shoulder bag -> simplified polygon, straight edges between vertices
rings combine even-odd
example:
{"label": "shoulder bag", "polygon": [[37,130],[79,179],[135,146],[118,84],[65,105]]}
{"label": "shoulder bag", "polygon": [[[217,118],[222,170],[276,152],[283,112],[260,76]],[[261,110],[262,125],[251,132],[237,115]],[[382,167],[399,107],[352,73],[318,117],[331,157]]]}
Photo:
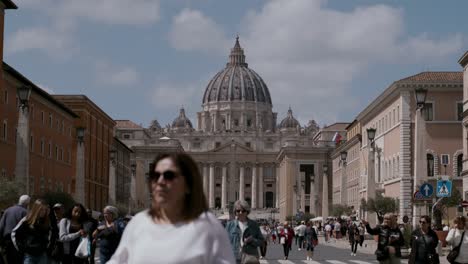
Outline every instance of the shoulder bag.
{"label": "shoulder bag", "polygon": [[457,258],[460,252],[460,248],[462,243],[464,239],[465,230],[462,234],[460,241],[458,245],[459,246],[454,247],[447,256],[447,259],[449,263],[454,263],[456,258]]}

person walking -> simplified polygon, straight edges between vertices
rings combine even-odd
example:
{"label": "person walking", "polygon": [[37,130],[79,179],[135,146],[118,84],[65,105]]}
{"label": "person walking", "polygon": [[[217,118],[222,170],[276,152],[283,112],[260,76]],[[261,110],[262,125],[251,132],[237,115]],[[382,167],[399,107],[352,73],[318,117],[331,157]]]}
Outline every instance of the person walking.
{"label": "person walking", "polygon": [[233,220],[227,223],[226,228],[227,233],[228,233],[234,255],[237,263],[259,263],[258,249],[264,242],[263,236],[256,222],[248,218],[248,214],[250,213],[250,206],[245,200],[237,200],[234,204],[236,219]]}
{"label": "person walking", "polygon": [[324,228],[325,230],[325,240],[328,244],[330,241],[332,229],[331,225],[328,221]]}
{"label": "person walking", "polygon": [[305,221],[301,221],[301,223],[297,228],[297,233],[299,242],[299,246],[298,250],[300,251],[300,250],[304,249],[304,239],[305,233],[307,226],[305,225]]}
{"label": "person walking", "polygon": [[466,232],[466,218],[463,216],[458,216],[453,220],[454,226],[450,230],[446,238],[446,242],[452,246],[452,248],[460,245],[459,253],[455,260],[454,264],[463,263],[468,263],[468,232]]}
{"label": "person walking", "polygon": [[307,251],[307,255],[306,260],[308,261],[312,260],[313,255],[315,246],[318,244],[318,236],[315,227],[314,227],[312,222],[308,222],[306,229],[304,233],[304,240],[305,248]]}
{"label": "person walking", "polygon": [[432,230],[430,226],[431,222],[431,218],[426,215],[420,217],[419,224],[419,228],[413,231],[411,235],[410,245],[411,247],[411,253],[410,258],[408,264],[433,264],[440,263],[439,259],[439,255],[435,252],[438,244],[438,238],[436,233]]}
{"label": "person walking", "polygon": [[24,253],[24,260],[16,263],[33,264],[48,264],[49,262],[47,254],[50,235],[51,237],[51,229],[49,213],[50,213],[49,205],[43,200],[37,199],[28,213],[18,224],[12,231],[11,235],[13,243],[17,250]]}
{"label": "person walking", "polygon": [[365,227],[363,223],[362,222],[358,225],[359,237],[359,244],[361,248],[362,246],[364,241],[365,235]]}
{"label": "person walking", "polygon": [[230,248],[228,236],[218,219],[209,211],[203,188],[202,178],[198,167],[194,160],[187,154],[183,153],[159,154],[150,167],[147,180],[147,187],[151,196],[151,203],[149,208],[135,215],[126,227],[116,251],[107,263],[111,264],[126,263],[188,263],[192,264],[215,263],[226,264],[235,262],[234,257]]}
{"label": "person walking", "polygon": [[351,246],[351,256],[356,256],[357,248],[357,246],[359,243],[360,238],[359,233],[358,227],[354,224],[351,224],[348,230],[348,236],[349,242]]}
{"label": "person walking", "polygon": [[75,256],[75,253],[79,245],[81,238],[87,238],[90,234],[86,231],[86,227],[88,223],[88,216],[84,207],[82,204],[75,204],[65,215],[65,217],[60,221],[59,226],[59,239],[63,244],[63,249],[64,253],[62,263],[79,264],[86,263],[86,260]]}
{"label": "person walking", "polygon": [[100,263],[106,263],[111,258],[118,246],[123,232],[125,227],[124,222],[118,219],[118,208],[109,205],[104,208],[103,213],[105,221],[102,225],[98,226],[96,230],[93,233],[93,238],[97,240],[97,245],[99,248],[99,255]]}
{"label": "person walking", "polygon": [[365,224],[367,232],[372,235],[378,235],[378,240],[377,249],[375,253],[378,261],[382,264],[400,264],[401,254],[401,248],[404,244],[404,240],[403,235],[400,230],[396,224],[394,214],[390,213],[386,213],[383,218],[383,224],[372,229],[369,224],[366,220],[362,220],[363,224]]}
{"label": "person walking", "polygon": [[279,234],[280,242],[283,246],[284,254],[284,259],[287,260],[288,258],[290,249],[293,242],[294,234],[294,230],[289,226],[289,222],[287,221],[285,221],[280,233]]}
{"label": "person walking", "polygon": [[261,251],[260,259],[264,259],[266,255],[268,245],[269,241],[270,231],[269,233],[269,228],[264,224],[263,224],[260,226],[260,230],[263,236],[264,240],[261,246],[260,247],[260,253]]}
{"label": "person walking", "polygon": [[[93,212],[92,210],[88,208],[86,212],[88,216],[88,220],[86,226],[85,225],[85,230],[89,230],[88,231],[89,234],[93,234],[95,230],[96,230],[98,226],[98,222],[93,216]],[[88,260],[89,264],[94,264],[95,262],[96,241],[97,240],[93,238],[91,242],[90,253],[89,259]]]}
{"label": "person walking", "polygon": [[11,236],[11,232],[17,225],[27,214],[27,209],[29,205],[30,201],[30,197],[27,195],[22,195],[19,199],[18,204],[10,207],[5,210],[0,220],[0,244],[5,252],[7,263],[23,263],[23,253],[17,251],[12,241]]}

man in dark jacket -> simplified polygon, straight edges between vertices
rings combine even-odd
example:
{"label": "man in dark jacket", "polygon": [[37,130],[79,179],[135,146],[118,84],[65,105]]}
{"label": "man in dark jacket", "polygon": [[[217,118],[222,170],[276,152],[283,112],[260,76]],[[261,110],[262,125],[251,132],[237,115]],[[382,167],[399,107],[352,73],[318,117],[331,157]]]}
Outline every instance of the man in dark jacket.
{"label": "man in dark jacket", "polygon": [[19,199],[18,204],[13,206],[6,209],[0,221],[0,243],[2,247],[6,253],[6,258],[8,263],[23,263],[23,254],[17,251],[12,242],[11,237],[11,233],[12,231],[20,221],[20,220],[26,216],[28,207],[30,202],[30,197],[27,195],[22,195]]}
{"label": "man in dark jacket", "polygon": [[401,254],[401,248],[404,244],[404,239],[403,235],[398,227],[396,223],[394,214],[390,213],[384,214],[383,224],[375,228],[371,228],[368,222],[364,220],[362,220],[366,227],[367,232],[372,235],[378,235],[378,242],[377,249],[375,253],[379,263],[392,264],[400,264]]}

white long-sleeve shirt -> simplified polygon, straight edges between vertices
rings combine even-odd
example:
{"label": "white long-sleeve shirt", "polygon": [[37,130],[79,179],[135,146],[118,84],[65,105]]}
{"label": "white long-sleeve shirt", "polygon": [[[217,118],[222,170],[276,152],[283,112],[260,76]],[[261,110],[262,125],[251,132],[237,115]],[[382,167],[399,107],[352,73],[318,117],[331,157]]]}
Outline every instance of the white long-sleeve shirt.
{"label": "white long-sleeve shirt", "polygon": [[125,230],[119,245],[117,249],[108,264],[139,263],[137,264],[154,263],[174,264],[179,263],[195,264],[214,263],[226,264],[235,263],[235,261],[227,233],[217,219],[210,213],[203,213],[195,220],[189,223],[179,224],[156,224],[146,210],[139,213],[130,221]]}
{"label": "white long-sleeve shirt", "polygon": [[[463,239],[463,241],[460,248],[459,254],[455,261],[459,263],[468,263],[468,230],[466,230]],[[446,238],[446,241],[453,247],[457,247],[460,242],[462,238],[461,237],[464,230],[460,230],[456,228],[451,228]]]}

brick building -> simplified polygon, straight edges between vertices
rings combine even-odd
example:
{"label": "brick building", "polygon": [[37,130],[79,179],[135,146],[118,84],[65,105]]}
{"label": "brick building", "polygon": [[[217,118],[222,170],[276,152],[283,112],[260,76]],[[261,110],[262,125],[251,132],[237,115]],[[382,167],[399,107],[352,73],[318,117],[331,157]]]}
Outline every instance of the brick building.
{"label": "brick building", "polygon": [[[115,121],[85,95],[54,95],[54,98],[63,103],[80,116],[75,121],[75,127],[81,127],[85,129],[84,144],[84,181],[85,185],[84,190],[84,205],[89,208],[99,211],[103,209],[108,204],[109,182],[109,151],[114,139],[114,133]],[[73,149],[75,153],[78,145],[75,143]],[[76,158],[72,162],[73,166],[76,166]]]}

